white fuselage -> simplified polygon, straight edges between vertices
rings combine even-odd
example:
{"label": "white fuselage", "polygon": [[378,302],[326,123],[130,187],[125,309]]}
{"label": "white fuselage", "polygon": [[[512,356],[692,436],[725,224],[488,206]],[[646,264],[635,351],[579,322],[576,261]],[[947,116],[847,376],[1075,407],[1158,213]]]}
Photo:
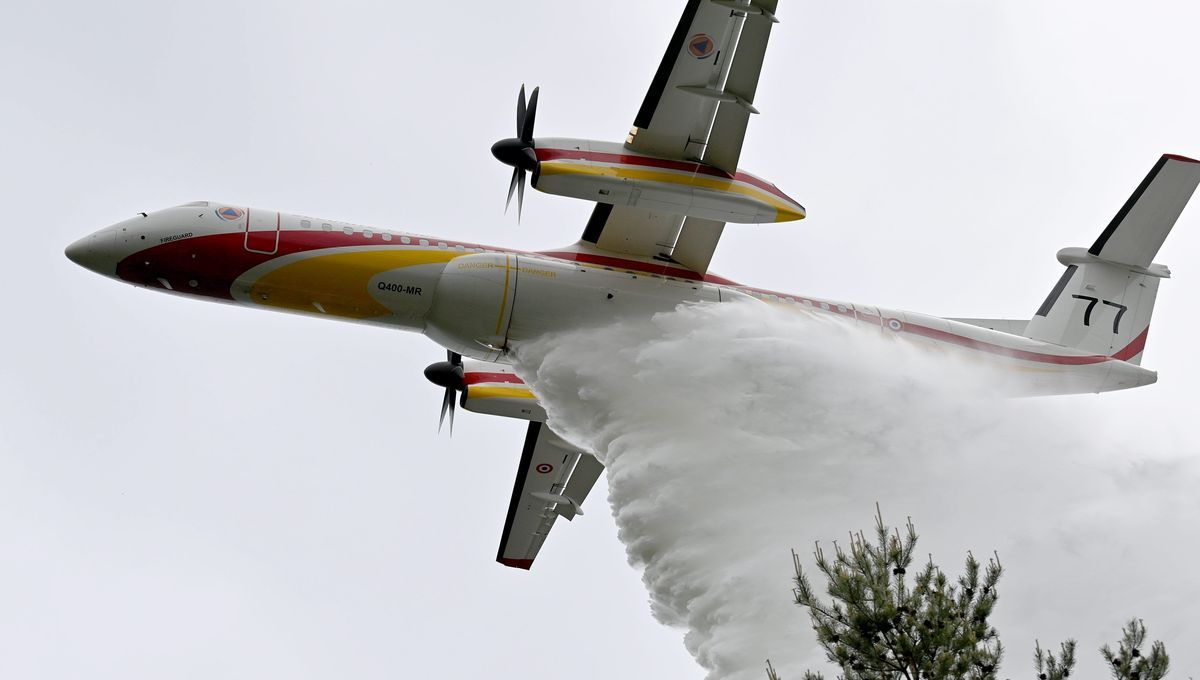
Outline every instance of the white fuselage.
{"label": "white fuselage", "polygon": [[80,240],[67,249],[71,259],[101,274],[150,288],[222,301],[422,332],[445,348],[482,361],[503,362],[510,345],[550,332],[606,325],[619,318],[644,317],[686,302],[754,301],[806,314],[828,314],[851,320],[874,333],[888,334],[974,358],[980,363],[1013,371],[1019,392],[1033,394],[1092,392],[1129,388],[1154,382],[1156,374],[1119,358],[1093,354],[975,325],[921,314],[774,292],[741,285],[713,275],[702,276],[670,263],[621,257],[580,244],[554,251],[520,252],[262,210],[199,202],[128,220]]}

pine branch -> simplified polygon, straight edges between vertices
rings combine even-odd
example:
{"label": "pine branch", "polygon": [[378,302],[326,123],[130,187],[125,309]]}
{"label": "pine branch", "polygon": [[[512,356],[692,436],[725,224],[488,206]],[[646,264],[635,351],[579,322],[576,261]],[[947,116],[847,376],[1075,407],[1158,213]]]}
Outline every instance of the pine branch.
{"label": "pine branch", "polygon": [[1035,668],[1038,674],[1038,680],[1065,680],[1073,669],[1076,661],[1075,656],[1076,644],[1075,640],[1070,639],[1060,644],[1060,652],[1057,657],[1052,653],[1045,653],[1040,646],[1040,642],[1035,641],[1035,652],[1034,656]]}
{"label": "pine branch", "polygon": [[1150,654],[1142,654],[1146,636],[1146,630],[1143,621],[1134,617],[1122,630],[1122,639],[1118,645],[1118,649],[1115,653],[1107,643],[1101,647],[1101,653],[1110,665],[1111,676],[1118,680],[1161,680],[1169,671],[1169,658],[1161,641],[1152,642]]}

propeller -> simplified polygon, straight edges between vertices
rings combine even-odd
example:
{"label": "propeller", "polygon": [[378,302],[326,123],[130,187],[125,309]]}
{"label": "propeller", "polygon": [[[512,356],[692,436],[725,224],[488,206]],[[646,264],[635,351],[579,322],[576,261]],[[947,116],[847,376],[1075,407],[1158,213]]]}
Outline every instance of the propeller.
{"label": "propeller", "polygon": [[499,161],[514,168],[506,201],[506,213],[515,191],[517,196],[519,222],[522,209],[526,171],[534,173],[533,181],[536,185],[538,173],[538,160],[534,148],[533,131],[535,120],[539,88],[534,88],[526,105],[525,89],[523,84],[519,93],[516,122],[517,137],[500,140],[491,147],[492,154]]}
{"label": "propeller", "polygon": [[425,377],[434,384],[445,388],[445,393],[442,403],[439,421],[439,433],[449,413],[449,429],[451,436],[453,432],[456,392],[466,388],[461,354],[447,350],[447,361],[433,363],[424,370]]}

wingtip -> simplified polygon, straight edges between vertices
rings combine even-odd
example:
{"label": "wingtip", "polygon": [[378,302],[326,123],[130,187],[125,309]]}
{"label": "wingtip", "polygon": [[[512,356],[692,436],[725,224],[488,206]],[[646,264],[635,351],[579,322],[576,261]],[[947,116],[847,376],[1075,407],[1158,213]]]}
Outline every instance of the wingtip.
{"label": "wingtip", "polygon": [[1175,154],[1164,154],[1163,158],[1189,163],[1200,164],[1200,160],[1195,159],[1181,155]]}
{"label": "wingtip", "polygon": [[496,561],[505,566],[515,568],[526,570],[530,570],[533,563],[532,559],[499,558],[498,558]]}

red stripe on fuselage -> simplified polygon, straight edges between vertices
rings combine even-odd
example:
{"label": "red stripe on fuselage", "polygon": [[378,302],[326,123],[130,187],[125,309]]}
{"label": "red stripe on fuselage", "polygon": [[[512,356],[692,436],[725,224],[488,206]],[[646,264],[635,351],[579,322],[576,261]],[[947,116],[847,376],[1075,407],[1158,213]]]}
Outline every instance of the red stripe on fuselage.
{"label": "red stripe on fuselage", "polygon": [[634,165],[674,170],[743,182],[749,184],[788,202],[798,205],[796,201],[789,197],[771,183],[744,172],[729,173],[708,165],[696,162],[674,160],[628,154],[586,151],[574,149],[534,148],[539,161],[566,160],[582,160],[614,164]]}
{"label": "red stripe on fuselage", "polygon": [[573,261],[602,266],[662,275],[693,281],[700,281],[723,285],[739,285],[730,280],[711,274],[701,275],[693,271],[663,264],[651,263],[617,257],[600,255],[590,253],[562,251],[544,251],[535,254],[542,255],[562,260]]}
{"label": "red stripe on fuselage", "polygon": [[1007,347],[958,335],[945,331],[915,324],[908,323],[903,325],[901,330],[935,340],[958,345],[991,353],[1029,361],[1062,365],[1087,365],[1108,361],[1109,357],[1102,355],[1054,355]]}

